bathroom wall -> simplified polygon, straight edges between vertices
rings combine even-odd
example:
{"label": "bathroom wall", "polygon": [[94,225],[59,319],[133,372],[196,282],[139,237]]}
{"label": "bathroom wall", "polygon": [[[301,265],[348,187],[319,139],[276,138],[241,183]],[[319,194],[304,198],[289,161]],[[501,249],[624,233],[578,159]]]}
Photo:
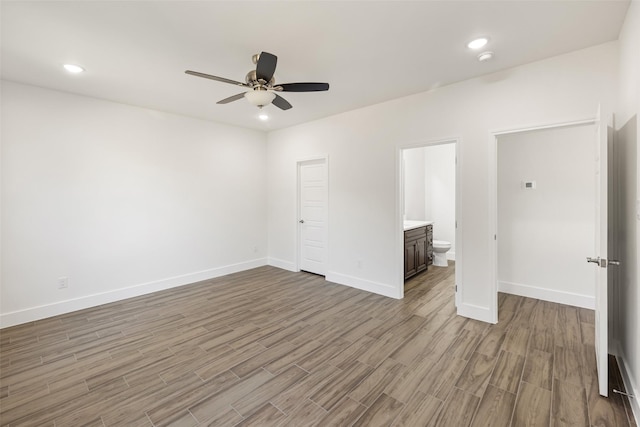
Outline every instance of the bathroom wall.
{"label": "bathroom wall", "polygon": [[[498,278],[500,291],[578,306],[594,308],[595,279],[593,266],[584,260],[595,252],[595,202],[594,147],[596,135],[594,124],[574,127],[560,128],[499,136],[498,142]],[[523,189],[522,181],[535,181],[536,189]]]}
{"label": "bathroom wall", "polygon": [[455,261],[455,213],[456,189],[455,178],[456,172],[455,168],[456,146],[452,143],[424,147],[425,169],[425,213],[427,218],[434,221],[434,240],[444,240],[452,243],[451,250],[447,252],[447,258]]}
{"label": "bathroom wall", "polygon": [[455,144],[451,143],[403,150],[403,155],[405,172],[404,176],[405,200],[405,218],[411,220],[429,220],[434,221],[434,239],[449,241],[453,246],[447,254],[448,259],[455,260],[455,197],[456,193],[455,180]]}
{"label": "bathroom wall", "polygon": [[425,159],[424,148],[407,149],[403,152],[404,168],[405,209],[404,214],[404,219],[411,220],[423,220],[427,219],[425,210],[426,206],[425,169]]}

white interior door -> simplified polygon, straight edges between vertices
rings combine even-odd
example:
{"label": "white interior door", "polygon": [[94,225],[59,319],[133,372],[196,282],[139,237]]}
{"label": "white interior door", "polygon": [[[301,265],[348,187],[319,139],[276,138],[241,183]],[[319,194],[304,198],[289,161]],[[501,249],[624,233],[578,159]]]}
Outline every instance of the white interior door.
{"label": "white interior door", "polygon": [[608,152],[607,123],[598,111],[598,117],[596,129],[596,149],[595,174],[596,178],[595,235],[595,257],[590,257],[586,260],[595,264],[596,273],[595,307],[595,343],[596,361],[598,374],[599,394],[603,396],[608,396],[608,294],[607,268],[609,263],[608,258]]}
{"label": "white interior door", "polygon": [[327,201],[328,197],[327,186],[327,164],[326,159],[318,159],[299,163],[299,220],[299,261],[299,269],[326,276],[327,240]]}

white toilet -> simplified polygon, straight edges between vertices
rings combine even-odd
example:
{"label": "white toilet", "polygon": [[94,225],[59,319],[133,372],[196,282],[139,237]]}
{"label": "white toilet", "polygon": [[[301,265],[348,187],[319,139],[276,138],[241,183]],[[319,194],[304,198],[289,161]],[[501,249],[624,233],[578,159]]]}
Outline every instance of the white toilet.
{"label": "white toilet", "polygon": [[434,266],[447,267],[448,263],[446,256],[446,252],[451,249],[451,243],[447,241],[433,240],[433,256],[434,254],[433,264]]}

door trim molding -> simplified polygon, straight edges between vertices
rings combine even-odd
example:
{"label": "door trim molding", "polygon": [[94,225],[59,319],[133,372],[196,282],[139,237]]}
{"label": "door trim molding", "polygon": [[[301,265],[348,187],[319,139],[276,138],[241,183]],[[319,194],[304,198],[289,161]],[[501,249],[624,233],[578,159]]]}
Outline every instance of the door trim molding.
{"label": "door trim molding", "polygon": [[324,233],[325,246],[323,253],[325,264],[325,280],[326,275],[329,270],[329,207],[329,158],[328,154],[319,154],[321,155],[303,157],[296,160],[296,205],[295,222],[296,233],[295,272],[301,271],[300,266],[301,262],[301,234],[299,222],[301,213],[300,210],[301,195],[300,176],[300,170],[303,165],[318,162],[323,162],[325,166],[325,175],[324,177],[326,186],[325,189],[326,202],[325,207],[325,215],[326,221]]}

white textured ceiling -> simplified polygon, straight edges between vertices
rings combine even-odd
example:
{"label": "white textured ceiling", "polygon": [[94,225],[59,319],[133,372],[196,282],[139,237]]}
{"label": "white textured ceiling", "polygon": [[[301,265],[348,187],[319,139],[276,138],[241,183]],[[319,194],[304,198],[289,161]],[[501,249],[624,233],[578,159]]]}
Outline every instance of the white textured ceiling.
{"label": "white textured ceiling", "polygon": [[[498,1],[285,1],[230,2],[210,1],[1,1],[1,70],[3,79],[261,130],[281,128],[442,86],[447,84],[617,39],[629,1],[534,1],[506,0]],[[329,92],[282,94],[294,107],[284,112],[271,105],[265,108],[271,118],[266,124],[257,120],[258,109],[243,99],[226,105],[216,105],[216,101],[243,91],[238,87],[183,74],[189,69],[241,81],[252,66],[251,55],[265,50],[279,56],[275,79],[281,83],[308,81],[330,82]],[[491,38],[487,49],[496,52],[493,61],[479,63],[465,43],[480,34]],[[65,63],[77,63],[88,70],[81,75],[71,76],[60,67]]]}

